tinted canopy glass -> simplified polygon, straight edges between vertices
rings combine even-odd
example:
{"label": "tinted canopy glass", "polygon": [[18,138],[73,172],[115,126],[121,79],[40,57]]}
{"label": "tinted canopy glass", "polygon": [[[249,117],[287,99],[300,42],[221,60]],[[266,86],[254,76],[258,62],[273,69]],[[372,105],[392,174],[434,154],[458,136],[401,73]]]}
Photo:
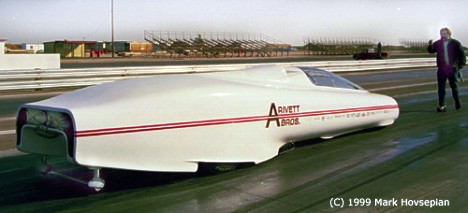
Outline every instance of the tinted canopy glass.
{"label": "tinted canopy glass", "polygon": [[304,71],[307,76],[312,83],[318,86],[322,86],[339,88],[352,89],[359,90],[363,90],[361,87],[353,83],[352,82],[332,73],[327,71],[312,67],[297,67]]}

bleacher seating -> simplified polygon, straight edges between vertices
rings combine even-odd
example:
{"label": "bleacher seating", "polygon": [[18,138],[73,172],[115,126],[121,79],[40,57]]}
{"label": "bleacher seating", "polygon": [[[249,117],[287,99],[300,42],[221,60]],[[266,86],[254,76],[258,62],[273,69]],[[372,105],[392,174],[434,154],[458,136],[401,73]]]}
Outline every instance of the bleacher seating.
{"label": "bleacher seating", "polygon": [[303,37],[304,44],[305,54],[312,55],[352,55],[353,53],[360,52],[366,49],[371,49],[376,47],[378,42],[377,40],[369,38],[317,38]]}
{"label": "bleacher seating", "polygon": [[156,52],[167,53],[167,57],[264,57],[279,56],[279,52],[282,57],[284,52],[288,53],[290,49],[290,45],[284,43],[265,35],[261,34],[231,33],[190,32],[171,32],[149,31],[144,31],[145,40],[154,44],[158,51]]}

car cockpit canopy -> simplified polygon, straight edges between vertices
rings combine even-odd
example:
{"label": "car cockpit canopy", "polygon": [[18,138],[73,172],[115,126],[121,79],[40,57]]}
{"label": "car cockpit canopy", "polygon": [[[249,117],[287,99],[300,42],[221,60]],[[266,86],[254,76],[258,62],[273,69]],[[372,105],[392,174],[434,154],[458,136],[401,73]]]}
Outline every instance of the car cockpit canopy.
{"label": "car cockpit canopy", "polygon": [[313,67],[297,67],[300,69],[304,72],[312,83],[317,86],[331,87],[338,88],[350,89],[359,90],[364,90],[364,89],[354,83],[339,76],[330,72]]}

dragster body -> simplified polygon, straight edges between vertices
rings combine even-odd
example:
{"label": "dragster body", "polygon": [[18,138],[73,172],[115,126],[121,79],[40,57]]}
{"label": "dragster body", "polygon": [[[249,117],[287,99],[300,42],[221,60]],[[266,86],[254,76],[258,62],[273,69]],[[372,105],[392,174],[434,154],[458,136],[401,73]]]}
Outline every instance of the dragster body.
{"label": "dragster body", "polygon": [[392,124],[399,114],[398,104],[391,97],[370,93],[351,82],[329,72],[311,67],[256,66],[245,70],[202,74],[165,75],[112,82],[86,88],[38,102],[22,105],[17,113],[17,148],[24,152],[48,156],[66,156],[69,161],[90,168],[109,168],[148,171],[183,172],[196,172],[200,163],[259,163],[277,156],[280,148],[286,144],[313,138],[328,138],[347,133],[368,128],[386,126]]}

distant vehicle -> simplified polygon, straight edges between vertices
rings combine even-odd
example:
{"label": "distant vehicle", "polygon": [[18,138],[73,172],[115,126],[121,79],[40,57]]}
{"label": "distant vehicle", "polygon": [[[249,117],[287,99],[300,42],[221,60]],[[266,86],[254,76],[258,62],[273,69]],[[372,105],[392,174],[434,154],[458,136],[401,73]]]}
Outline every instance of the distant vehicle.
{"label": "distant vehicle", "polygon": [[47,174],[52,168],[47,163],[47,156],[63,156],[73,163],[94,170],[94,178],[87,183],[89,187],[100,190],[105,182],[100,176],[100,168],[166,172],[196,172],[200,165],[218,165],[213,170],[224,171],[231,165],[242,163],[258,163],[271,159],[294,142],[315,138],[327,139],[358,130],[392,125],[399,114],[398,103],[391,97],[370,93],[357,85],[328,71],[310,67],[255,66],[248,69],[238,71],[184,75],[171,75],[116,81],[82,89],[39,102],[22,105],[17,113],[17,148],[21,151],[43,156],[43,173]]}
{"label": "distant vehicle", "polygon": [[362,51],[363,52],[353,54],[353,59],[358,60],[375,59],[381,59],[388,58],[388,53],[384,52],[376,52],[375,50],[371,49],[366,49]]}

